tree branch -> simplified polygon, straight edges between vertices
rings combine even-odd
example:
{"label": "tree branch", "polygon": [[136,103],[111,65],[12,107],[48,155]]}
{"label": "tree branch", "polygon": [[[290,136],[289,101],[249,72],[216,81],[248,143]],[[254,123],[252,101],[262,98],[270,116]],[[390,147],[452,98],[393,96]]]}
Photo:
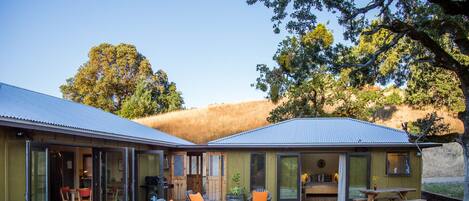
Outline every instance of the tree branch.
{"label": "tree branch", "polygon": [[469,9],[467,9],[469,6],[469,1],[464,0],[464,1],[441,0],[429,0],[429,2],[439,5],[442,8],[446,14],[451,15],[463,15],[467,17],[469,17]]}
{"label": "tree branch", "polygon": [[[385,0],[376,0],[364,7],[360,8],[356,8],[353,10],[355,10],[354,12],[350,12],[350,11],[340,7],[337,8],[343,13],[345,17],[344,20],[347,21],[352,19],[356,17],[360,14],[362,14],[367,13],[367,12],[380,6],[383,6]],[[349,13],[351,14],[346,14]]]}
{"label": "tree branch", "polygon": [[[395,35],[394,36],[390,43],[384,45],[378,49],[375,53],[371,55],[371,57],[366,63],[358,64],[344,64],[340,66],[342,67],[356,67],[360,68],[367,67],[371,65],[376,62],[377,59],[381,54],[386,52],[391,48],[396,45],[399,41],[399,40],[405,35],[400,33]],[[384,39],[387,40],[387,39],[388,38]],[[389,34],[388,37],[390,36]]]}
{"label": "tree branch", "polygon": [[437,27],[434,27],[438,30],[440,30],[440,34],[448,33],[452,35],[454,37],[454,41],[455,43],[458,47],[462,54],[469,55],[469,41],[466,34],[467,34],[465,30],[457,24],[451,21],[445,20],[440,20],[436,22]]}
{"label": "tree branch", "polygon": [[452,55],[447,52],[435,41],[426,33],[418,30],[411,26],[401,21],[397,20],[393,20],[390,25],[381,25],[381,27],[385,28],[395,33],[401,33],[405,34],[410,38],[421,43],[425,47],[435,55],[435,63],[439,66],[448,70],[455,71],[466,67],[455,59]]}

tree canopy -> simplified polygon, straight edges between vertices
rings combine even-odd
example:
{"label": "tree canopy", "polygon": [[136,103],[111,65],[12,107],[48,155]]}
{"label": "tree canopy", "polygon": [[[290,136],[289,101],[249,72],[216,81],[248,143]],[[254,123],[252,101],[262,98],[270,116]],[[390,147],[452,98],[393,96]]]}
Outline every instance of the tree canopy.
{"label": "tree canopy", "polygon": [[[349,82],[351,86],[361,87],[378,83],[384,85],[393,82],[397,86],[408,84],[406,93],[410,98],[405,101],[412,104],[419,105],[426,104],[443,105],[458,111],[458,116],[464,125],[464,133],[451,133],[444,135],[447,130],[440,126],[424,126],[431,129],[408,129],[423,133],[428,132],[434,128],[438,128],[439,135],[419,135],[423,137],[432,136],[435,140],[440,137],[448,141],[456,141],[462,145],[466,172],[464,189],[465,193],[464,200],[469,201],[469,112],[468,108],[469,104],[469,39],[468,35],[469,25],[469,1],[443,0],[370,0],[365,1],[343,0],[247,0],[248,4],[261,3],[273,10],[274,33],[280,32],[282,23],[286,21],[285,28],[291,33],[301,37],[310,33],[318,26],[316,14],[319,10],[338,14],[338,23],[346,29],[343,33],[345,40],[351,41],[352,45],[334,44],[332,48],[332,56],[323,57],[315,60],[323,62],[328,72],[338,75],[345,70],[349,72]],[[432,122],[438,124],[440,120],[434,115],[430,115],[414,125],[418,127]],[[306,56],[312,58],[322,55],[315,52]],[[275,86],[272,91],[289,89]],[[270,76],[260,74],[261,80]],[[262,85],[258,85],[260,89],[266,89]],[[278,74],[278,70],[274,69],[274,74]],[[304,74],[310,74],[307,70]]]}
{"label": "tree canopy", "polygon": [[67,80],[60,88],[64,98],[77,102],[96,107],[129,118],[134,118],[154,114],[176,110],[182,108],[184,102],[181,94],[177,89],[175,83],[169,81],[167,75],[164,71],[160,70],[154,73],[147,58],[137,51],[135,46],[128,44],[123,44],[113,45],[104,43],[92,48],[88,54],[89,60],[79,67],[78,72],[72,77]]}

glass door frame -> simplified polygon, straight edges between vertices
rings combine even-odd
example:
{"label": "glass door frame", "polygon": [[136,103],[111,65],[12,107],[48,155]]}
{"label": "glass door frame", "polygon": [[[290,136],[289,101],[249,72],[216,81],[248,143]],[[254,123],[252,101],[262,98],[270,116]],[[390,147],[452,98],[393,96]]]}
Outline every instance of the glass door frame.
{"label": "glass door frame", "polygon": [[[127,147],[119,148],[102,148],[92,147],[93,167],[93,190],[92,197],[93,195],[93,200],[98,201],[105,201],[101,195],[106,192],[105,185],[103,189],[103,176],[102,178],[103,173],[102,169],[101,164],[103,157],[108,157],[105,156],[106,152],[117,152],[122,154],[123,158],[122,157],[123,167],[123,179],[124,181],[122,185],[123,190],[123,194],[124,200],[129,200],[129,180],[134,179],[129,177],[129,149],[131,149]],[[104,176],[104,184],[106,184],[106,179]],[[106,173],[103,174],[106,176]],[[104,158],[106,160],[108,158]]]}
{"label": "glass door frame", "polygon": [[[301,199],[301,179],[300,181],[301,173],[301,153],[297,152],[294,152],[290,153],[277,153],[277,174],[276,172],[277,180],[277,200],[280,201],[300,201]],[[297,199],[281,199],[280,189],[281,165],[281,159],[285,157],[297,157],[297,182]]]}
{"label": "glass door frame", "polygon": [[[131,189],[133,193],[132,197],[132,201],[138,201],[138,190],[139,186],[138,181],[139,176],[138,169],[139,171],[138,158],[138,154],[151,154],[158,155],[159,159],[159,175],[157,176],[164,177],[164,150],[136,150],[133,148],[131,148],[131,161],[132,167],[131,174],[132,174],[131,178],[132,184]],[[166,199],[166,195],[165,195],[163,183],[160,183],[158,190],[163,193],[162,197]]]}
{"label": "glass door frame", "polygon": [[25,163],[26,184],[25,193],[25,200],[27,201],[31,201],[31,194],[32,184],[31,185],[32,178],[31,180],[32,172],[32,152],[35,151],[44,151],[45,153],[45,196],[46,200],[50,200],[49,191],[49,149],[47,144],[37,142],[33,142],[30,140],[26,140],[25,145],[26,150],[25,151],[26,158]]}
{"label": "glass door frame", "polygon": [[352,152],[346,154],[346,193],[345,197],[347,201],[351,201],[352,199],[349,198],[350,177],[350,157],[363,157],[367,159],[367,189],[369,189],[371,184],[371,160],[371,153],[369,152]]}

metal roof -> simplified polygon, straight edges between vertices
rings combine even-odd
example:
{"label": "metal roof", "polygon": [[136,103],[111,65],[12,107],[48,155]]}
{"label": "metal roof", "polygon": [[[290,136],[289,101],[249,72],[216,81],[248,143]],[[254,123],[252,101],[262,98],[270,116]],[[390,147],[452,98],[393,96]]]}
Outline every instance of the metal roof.
{"label": "metal roof", "polygon": [[375,146],[403,147],[415,145],[409,142],[407,135],[404,131],[350,118],[297,118],[270,125],[223,138],[209,142],[207,146],[218,147],[227,146],[240,147],[244,146],[249,147],[321,147],[377,147]]}
{"label": "metal roof", "polygon": [[6,84],[0,82],[0,125],[12,125],[20,127],[52,131],[59,131],[64,133],[109,139],[115,139],[159,145],[193,145],[193,143],[154,129],[145,126],[93,107],[32,91]]}

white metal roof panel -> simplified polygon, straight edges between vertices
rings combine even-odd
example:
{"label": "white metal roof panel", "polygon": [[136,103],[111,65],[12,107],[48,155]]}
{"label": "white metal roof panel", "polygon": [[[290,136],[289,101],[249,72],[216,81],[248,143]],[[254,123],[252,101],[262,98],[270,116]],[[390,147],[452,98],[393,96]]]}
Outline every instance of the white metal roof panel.
{"label": "white metal roof panel", "polygon": [[367,122],[349,118],[302,118],[298,119],[293,119],[252,130],[244,132],[231,136],[209,142],[208,145],[299,145],[341,145],[392,144],[410,144],[407,135],[404,131],[382,126]]}
{"label": "white metal roof panel", "polygon": [[160,131],[145,126],[93,107],[55,97],[32,91],[6,84],[0,82],[0,117],[10,119],[23,120],[31,122],[62,127],[94,132],[104,133],[129,139],[143,140],[149,142],[159,142],[177,145],[193,145],[193,143],[187,141]]}

